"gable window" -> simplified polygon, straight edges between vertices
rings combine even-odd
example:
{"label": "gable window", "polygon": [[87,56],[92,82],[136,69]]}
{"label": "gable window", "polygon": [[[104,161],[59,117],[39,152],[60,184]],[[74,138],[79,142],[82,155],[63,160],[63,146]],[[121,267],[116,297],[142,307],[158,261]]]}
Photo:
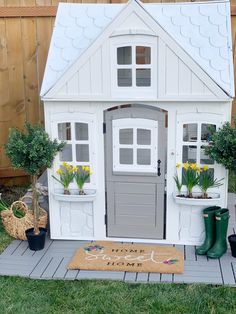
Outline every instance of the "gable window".
{"label": "gable window", "polygon": [[147,87],[151,86],[151,65],[152,67],[151,60],[151,47],[146,46],[142,46],[130,45],[132,46],[117,47],[117,83],[118,87]]}

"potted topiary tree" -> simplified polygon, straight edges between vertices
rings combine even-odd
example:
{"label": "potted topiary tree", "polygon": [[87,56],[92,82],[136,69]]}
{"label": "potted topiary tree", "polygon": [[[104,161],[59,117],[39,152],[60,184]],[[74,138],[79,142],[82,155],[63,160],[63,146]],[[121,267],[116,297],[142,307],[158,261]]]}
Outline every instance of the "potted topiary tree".
{"label": "potted topiary tree", "polygon": [[39,217],[39,212],[38,195],[36,187],[37,179],[40,173],[47,168],[50,168],[56,154],[63,149],[65,143],[58,143],[57,140],[52,141],[44,130],[41,125],[32,125],[26,122],[24,126],[24,132],[17,129],[11,129],[10,132],[7,144],[5,146],[7,156],[9,157],[14,168],[20,169],[22,170],[31,176],[32,190],[32,207],[34,215],[34,228],[26,231],[26,235],[28,240],[30,249],[35,250],[43,249],[45,241],[46,229],[40,228],[38,223]]}

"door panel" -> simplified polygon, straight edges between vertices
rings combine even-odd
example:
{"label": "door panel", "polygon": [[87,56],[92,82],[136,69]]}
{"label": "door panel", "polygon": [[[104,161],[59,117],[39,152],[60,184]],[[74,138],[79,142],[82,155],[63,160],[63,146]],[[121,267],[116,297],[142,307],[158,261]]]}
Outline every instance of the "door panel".
{"label": "door panel", "polygon": [[[106,161],[106,181],[107,203],[107,235],[110,237],[122,237],[162,239],[164,226],[164,199],[166,142],[165,134],[165,113],[154,109],[133,107],[109,111],[105,113],[106,130],[105,139]],[[129,158],[127,162],[118,156],[120,149],[129,148],[132,152],[132,163]],[[146,150],[150,150],[150,162],[147,162],[148,158],[144,155]],[[160,174],[158,177],[157,161],[161,159],[160,168]],[[142,154],[140,158],[140,150]]]}

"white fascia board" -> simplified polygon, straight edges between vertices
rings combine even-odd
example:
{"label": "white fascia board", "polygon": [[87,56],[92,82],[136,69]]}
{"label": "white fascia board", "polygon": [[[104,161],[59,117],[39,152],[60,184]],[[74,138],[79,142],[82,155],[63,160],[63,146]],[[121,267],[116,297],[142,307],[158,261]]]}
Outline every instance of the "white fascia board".
{"label": "white fascia board", "polygon": [[42,100],[51,99],[57,99],[57,93],[61,88],[65,82],[69,80],[73,73],[74,69],[85,63],[88,58],[95,52],[104,41],[109,39],[109,38],[119,25],[134,11],[148,26],[153,32],[156,36],[161,38],[177,55],[180,59],[188,65],[191,69],[204,83],[212,92],[216,97],[217,99],[228,100],[232,98],[224,91],[216,83],[192,58],[154,19],[145,9],[141,3],[136,0],[135,1],[131,0],[121,11],[118,15],[107,27],[103,32],[84,52],[69,68],[48,92],[43,96],[42,95]]}

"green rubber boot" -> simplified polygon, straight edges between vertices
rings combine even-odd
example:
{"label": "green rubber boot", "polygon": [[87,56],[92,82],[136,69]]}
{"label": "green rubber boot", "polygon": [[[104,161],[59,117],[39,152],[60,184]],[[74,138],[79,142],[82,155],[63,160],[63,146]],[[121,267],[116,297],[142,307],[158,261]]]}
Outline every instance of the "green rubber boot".
{"label": "green rubber boot", "polygon": [[211,249],[207,252],[207,256],[211,258],[220,258],[227,250],[227,242],[226,240],[227,232],[229,217],[229,210],[225,208],[223,208],[218,214],[217,212],[215,217],[216,229],[216,239],[215,243]]}
{"label": "green rubber boot", "polygon": [[201,246],[196,249],[196,254],[201,255],[205,255],[210,248],[214,245],[216,237],[215,222],[215,214],[221,210],[221,207],[217,206],[214,206],[206,208],[203,211],[203,215],[205,227],[205,238],[204,242]]}

